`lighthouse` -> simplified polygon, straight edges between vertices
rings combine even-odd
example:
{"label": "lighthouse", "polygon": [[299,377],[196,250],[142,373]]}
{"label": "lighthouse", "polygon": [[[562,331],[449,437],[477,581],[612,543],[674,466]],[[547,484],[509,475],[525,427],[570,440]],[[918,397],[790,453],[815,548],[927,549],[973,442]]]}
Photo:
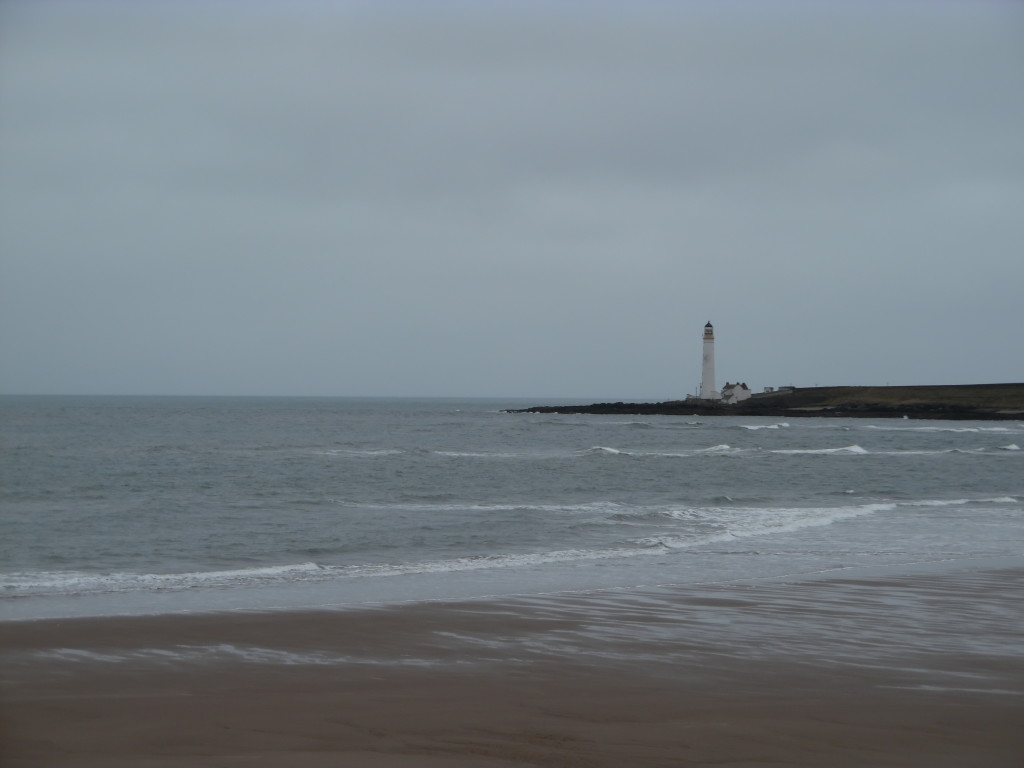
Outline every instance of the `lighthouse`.
{"label": "lighthouse", "polygon": [[709,400],[718,400],[722,397],[715,387],[714,329],[710,321],[704,326],[703,337],[702,375],[699,398]]}

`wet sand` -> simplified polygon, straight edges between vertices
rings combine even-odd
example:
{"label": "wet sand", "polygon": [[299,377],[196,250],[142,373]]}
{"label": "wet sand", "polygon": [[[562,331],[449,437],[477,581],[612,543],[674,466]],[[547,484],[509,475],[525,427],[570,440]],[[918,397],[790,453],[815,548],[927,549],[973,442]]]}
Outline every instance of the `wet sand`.
{"label": "wet sand", "polygon": [[670,588],[329,612],[196,615],[0,623],[0,651],[3,655],[3,766],[364,766],[368,768],[553,766],[924,766],[1019,767],[1024,764],[1024,678],[1020,568],[866,579]]}

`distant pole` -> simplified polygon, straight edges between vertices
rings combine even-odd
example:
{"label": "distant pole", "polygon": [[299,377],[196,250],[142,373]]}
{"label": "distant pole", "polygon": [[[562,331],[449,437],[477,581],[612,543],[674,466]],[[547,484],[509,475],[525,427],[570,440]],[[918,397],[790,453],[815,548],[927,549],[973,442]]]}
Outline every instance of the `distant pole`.
{"label": "distant pole", "polygon": [[710,321],[704,326],[703,340],[702,378],[699,397],[703,399],[716,400],[720,399],[720,395],[715,386],[714,330]]}

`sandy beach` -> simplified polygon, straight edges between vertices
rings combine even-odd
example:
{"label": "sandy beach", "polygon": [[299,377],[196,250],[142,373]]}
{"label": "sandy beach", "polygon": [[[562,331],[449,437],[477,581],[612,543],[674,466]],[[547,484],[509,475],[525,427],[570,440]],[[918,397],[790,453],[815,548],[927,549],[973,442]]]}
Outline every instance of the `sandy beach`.
{"label": "sandy beach", "polygon": [[873,578],[677,588],[300,613],[244,613],[9,622],[0,625],[0,650],[4,654],[3,755],[5,766],[364,766],[368,768],[554,766],[978,766],[1014,768],[1024,764],[1024,670],[1020,663],[1020,596],[1024,570],[1002,568]]}

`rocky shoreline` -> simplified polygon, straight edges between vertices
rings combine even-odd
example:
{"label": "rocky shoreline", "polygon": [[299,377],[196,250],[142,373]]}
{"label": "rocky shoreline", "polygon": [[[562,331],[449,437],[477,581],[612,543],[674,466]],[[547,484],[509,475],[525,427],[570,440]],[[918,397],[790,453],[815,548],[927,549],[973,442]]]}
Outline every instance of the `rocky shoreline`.
{"label": "rocky shoreline", "polygon": [[993,384],[907,387],[835,387],[793,388],[783,392],[759,394],[732,406],[705,400],[691,399],[652,403],[605,402],[586,405],[559,405],[537,406],[507,411],[512,413],[608,414],[629,415],[734,416],[758,416],[788,418],[814,417],[897,418],[957,420],[1024,420],[1024,384]]}

